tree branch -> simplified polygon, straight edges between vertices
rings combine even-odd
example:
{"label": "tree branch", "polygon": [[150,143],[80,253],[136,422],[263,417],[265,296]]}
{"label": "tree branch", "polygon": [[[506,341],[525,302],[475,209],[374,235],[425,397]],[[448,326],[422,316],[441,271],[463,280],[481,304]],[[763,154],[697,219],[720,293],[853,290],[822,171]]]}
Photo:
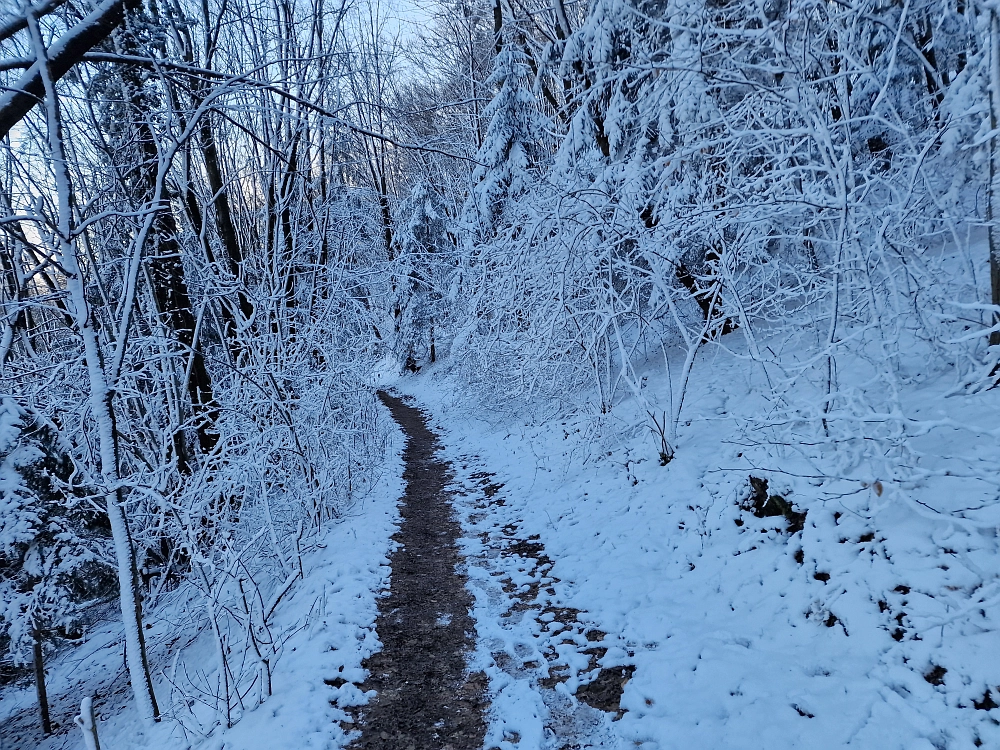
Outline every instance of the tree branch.
{"label": "tree branch", "polygon": [[[124,0],[106,0],[62,36],[49,50],[48,68],[53,82],[59,80],[95,46],[103,41],[123,20]],[[0,138],[5,137],[15,125],[23,119],[43,98],[44,92],[42,64],[35,60],[13,87],[0,98]]]}
{"label": "tree branch", "polygon": [[[16,33],[27,28],[27,18],[23,16],[19,16],[12,19],[0,26],[0,41],[4,41],[12,36]],[[36,17],[41,17],[51,12],[66,2],[66,0],[49,0],[34,8],[33,12]]]}

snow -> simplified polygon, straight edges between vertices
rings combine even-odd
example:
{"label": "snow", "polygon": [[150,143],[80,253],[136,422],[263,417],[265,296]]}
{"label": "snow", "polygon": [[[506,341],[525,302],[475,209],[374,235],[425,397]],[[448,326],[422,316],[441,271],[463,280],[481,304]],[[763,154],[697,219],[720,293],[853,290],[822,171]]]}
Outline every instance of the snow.
{"label": "snow", "polygon": [[[683,750],[694,747],[746,750],[779,747],[961,750],[1000,745],[1000,667],[995,634],[1000,611],[1000,567],[995,499],[967,467],[979,462],[982,474],[999,459],[993,431],[1000,398],[996,391],[957,393],[948,367],[932,368],[916,344],[905,348],[897,400],[907,411],[884,417],[911,426],[906,452],[879,459],[848,442],[821,444],[811,452],[759,419],[766,406],[763,370],[749,362],[738,331],[725,339],[730,352],[706,345],[695,359],[672,462],[661,466],[646,407],[670,402],[663,364],[650,362],[638,370],[643,395],[618,402],[609,414],[535,418],[548,405],[519,400],[481,404],[447,362],[408,379],[381,374],[383,384],[412,394],[433,420],[455,472],[456,510],[465,530],[463,544],[477,630],[477,647],[468,667],[489,676],[491,705],[486,749],[553,750],[565,746]],[[288,634],[274,672],[274,695],[227,730],[200,715],[187,716],[162,676],[172,665],[159,663],[156,695],[171,708],[167,721],[147,729],[123,703],[100,706],[99,731],[107,747],[340,748],[351,739],[337,722],[349,718],[343,708],[362,702],[363,658],[379,647],[373,626],[402,490],[399,439],[376,488],[305,556],[307,575],[276,610],[275,629]],[[120,669],[120,627],[108,626],[88,637],[89,654],[58,661],[49,680],[52,694],[77,691],[80,672]],[[635,667],[621,697],[621,718],[580,703],[573,693],[596,675],[586,652],[595,631],[601,631],[599,667]],[[782,516],[758,518],[747,509],[750,476],[768,480],[768,489],[807,514],[803,530],[790,533]],[[864,392],[871,375],[868,363],[840,356],[842,390]],[[503,541],[536,537],[553,564],[550,570],[509,552]],[[195,636],[179,658],[191,668],[212,662],[212,639]],[[31,689],[7,690],[0,702],[0,721],[32,705]],[[160,645],[171,636],[169,612],[159,611],[148,637]],[[559,665],[566,680],[543,689],[544,663]],[[81,746],[76,733],[47,740],[42,749]],[[803,378],[789,384],[788,402],[811,387]],[[513,608],[531,590],[538,590],[537,607]]]}
{"label": "snow", "polygon": [[[388,556],[398,519],[397,503],[402,493],[401,438],[397,432],[381,477],[367,496],[359,499],[303,556],[306,575],[276,609],[271,630],[288,634],[273,670],[273,695],[227,730],[195,704],[193,712],[183,713],[183,701],[166,680],[175,664],[163,658],[165,642],[192,640],[177,659],[193,673],[215,663],[211,636],[178,629],[183,618],[183,600],[147,614],[147,622],[156,624],[146,634],[154,660],[154,680],[157,697],[167,717],[153,727],[142,724],[120,683],[116,703],[105,688],[98,693],[98,731],[102,747],[168,750],[174,748],[300,750],[341,748],[352,738],[337,722],[349,718],[343,708],[365,702],[366,697],[349,682],[338,689],[323,683],[328,679],[364,680],[363,659],[380,647],[374,631],[378,595],[388,580]],[[72,693],[78,702],[94,682],[109,679],[121,670],[121,621],[108,623],[88,634],[87,642],[52,662],[48,677],[49,696]],[[0,696],[0,747],[4,747],[4,722],[21,711],[34,711],[34,686],[28,683],[18,688],[8,687]],[[84,748],[82,734],[74,727],[70,733],[49,737],[37,750]],[[204,737],[194,730],[202,725]]]}
{"label": "snow", "polygon": [[[583,747],[656,749],[801,747],[895,749],[992,747],[1000,743],[1000,713],[986,698],[1000,698],[1000,659],[995,648],[1000,589],[995,508],[961,514],[976,487],[930,470],[973,454],[988,464],[996,455],[989,428],[1000,397],[993,391],[945,399],[951,383],[942,375],[909,382],[900,397],[915,418],[935,422],[912,467],[929,469],[919,481],[864,473],[871,465],[857,462],[854,478],[834,472],[843,455],[807,455],[748,436],[747,425],[762,405],[758,377],[742,360],[706,347],[696,360],[673,461],[660,466],[657,439],[635,399],[622,402],[608,415],[535,421],[531,403],[485,406],[472,398],[447,364],[393,384],[416,397],[442,434],[446,457],[454,466],[457,511],[467,533],[463,542],[477,628],[477,649],[468,668],[488,674],[492,706],[486,748],[537,750],[562,747],[567,738]],[[374,630],[378,594],[388,582],[387,557],[402,489],[399,439],[379,484],[306,555],[307,577],[277,609],[275,628],[290,634],[275,668],[274,695],[227,730],[208,725],[205,737],[183,733],[175,721],[141,729],[132,710],[102,707],[98,728],[107,747],[339,748],[351,739],[337,723],[348,718],[344,708],[364,701],[362,659],[379,647]],[[605,632],[600,666],[632,665],[636,670],[623,689],[621,718],[580,704],[572,693],[594,676],[584,652],[592,629]],[[109,670],[120,664],[120,633],[110,626],[89,636],[93,655],[59,661],[50,678],[50,692],[59,693],[86,668]],[[807,514],[803,530],[790,534],[781,516],[758,518],[744,509],[751,475],[769,480],[769,490]],[[503,551],[496,540],[537,536],[553,566],[549,571]],[[668,386],[660,364],[643,369],[645,399],[663,404]],[[541,690],[533,662],[564,664],[566,682]],[[27,687],[0,699],[0,720],[32,704]],[[211,663],[211,640],[200,638],[182,652],[186,664]],[[543,588],[538,607],[511,618],[511,605],[532,586]],[[579,622],[556,625],[555,608],[580,609]],[[80,746],[77,733],[45,742],[43,749]],[[153,641],[165,639],[164,612],[156,612]],[[158,669],[157,694],[165,704],[171,694]],[[484,500],[486,485],[502,503]],[[337,689],[323,682],[339,677],[346,681]]]}
{"label": "snow", "polygon": [[[64,74],[121,21],[121,1],[103,0],[89,9],[18,5],[7,25],[0,131],[21,130],[5,153],[4,225],[8,227],[0,406],[0,550],[28,547],[13,566],[0,558],[2,651],[23,662],[36,632],[55,642],[48,685],[63,733],[43,743],[49,749],[81,742],[69,720],[91,694],[106,747],[343,747],[345,708],[363,701],[364,657],[378,647],[373,625],[401,489],[399,451],[388,460],[381,485],[322,533],[381,442],[369,377],[412,394],[437,422],[450,457],[478,635],[469,668],[488,675],[492,700],[487,750],[525,748],[1000,747],[1000,660],[995,645],[1000,603],[1000,338],[997,250],[1000,245],[1000,17],[991,3],[622,2],[513,8],[481,1],[425,8],[429,33],[402,46],[384,35],[382,8],[344,5],[330,26],[322,3],[235,12],[225,3],[198,10],[217,32],[201,55],[156,22],[117,52],[155,55],[155,73],[122,77],[132,108],[109,105],[105,70]],[[102,621],[80,640],[59,621],[30,614],[33,601],[67,614],[35,578],[85,584],[72,570],[106,555],[98,538],[87,548],[30,502],[47,454],[22,473],[35,419],[64,444],[72,475],[46,503],[106,503],[124,622]],[[20,683],[0,691],[0,728],[24,747],[35,697]],[[142,618],[135,557],[160,581]],[[178,100],[169,91],[191,75],[202,82]],[[621,676],[623,695],[590,689]],[[223,160],[188,147],[226,144]],[[167,592],[170,573],[190,572],[178,591]],[[16,124],[40,102],[34,126]],[[153,726],[155,688],[165,720]],[[353,101],[333,116],[338,91]],[[214,262],[219,241],[232,263]],[[167,179],[181,192],[164,203]]]}
{"label": "snow", "polygon": [[[505,750],[561,747],[545,730],[555,719],[534,679],[513,679],[497,666],[496,653],[513,651],[517,642],[543,649],[538,620],[501,628],[496,621],[504,606],[490,573],[498,569],[518,584],[518,571],[501,557],[483,573],[476,557],[491,554],[475,541],[484,528],[517,524],[521,538],[537,533],[551,560],[555,604],[579,609],[592,626],[620,637],[637,669],[622,695],[622,720],[597,722],[589,745],[668,749],[796,747],[898,749],[991,747],[1000,744],[1000,709],[978,709],[988,691],[1000,696],[1000,658],[995,647],[1000,595],[995,505],[963,518],[959,509],[977,504],[964,480],[930,474],[925,481],[836,479],[837,452],[819,459],[746,438],[745,425],[760,405],[762,390],[745,362],[707,349],[698,356],[674,461],[663,467],[640,406],[628,399],[605,417],[579,416],[555,422],[533,421],[531,404],[478,406],[444,366],[401,384],[435,415],[449,456],[464,472],[493,471],[505,502],[480,519],[463,503],[481,649],[476,657],[492,678],[491,741]],[[991,424],[1000,404],[995,391],[945,400],[950,382],[943,376],[907,386],[900,399],[917,416],[946,414],[960,429],[937,430],[922,446],[921,466],[960,464],[969,453],[995,461],[996,446],[968,426]],[[749,494],[748,475],[770,479],[770,490],[808,513],[803,531],[789,535],[782,517],[758,518],[738,506]],[[648,397],[667,401],[662,365],[645,369]],[[513,730],[521,736],[517,744],[501,741]]]}

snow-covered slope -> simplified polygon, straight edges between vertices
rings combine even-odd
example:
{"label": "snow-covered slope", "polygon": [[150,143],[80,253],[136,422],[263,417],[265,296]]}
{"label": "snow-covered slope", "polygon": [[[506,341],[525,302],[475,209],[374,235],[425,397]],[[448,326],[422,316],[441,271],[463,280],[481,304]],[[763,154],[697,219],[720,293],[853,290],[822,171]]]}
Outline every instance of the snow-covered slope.
{"label": "snow-covered slope", "polygon": [[[276,609],[270,629],[282,642],[272,675],[273,694],[253,710],[237,715],[233,728],[224,729],[218,713],[207,705],[213,699],[192,689],[193,684],[211,686],[216,678],[212,640],[191,626],[198,618],[198,600],[182,601],[153,610],[147,617],[157,695],[165,720],[151,727],[139,722],[122,670],[121,624],[111,621],[88,635],[85,643],[51,661],[48,678],[49,696],[55,699],[55,720],[63,727],[38,745],[29,735],[17,741],[13,735],[15,725],[34,727],[37,713],[33,684],[7,688],[0,697],[0,748],[7,750],[57,750],[84,747],[80,731],[68,724],[82,697],[94,694],[101,747],[160,750],[191,748],[246,750],[298,750],[342,747],[350,735],[339,722],[350,718],[343,708],[366,700],[353,683],[363,681],[362,660],[380,647],[374,628],[379,593],[387,583],[390,540],[398,522],[397,504],[402,492],[402,438],[397,431],[379,482],[303,553],[304,580],[297,580]],[[186,608],[196,609],[193,618]]]}
{"label": "snow-covered slope", "polygon": [[[969,457],[996,466],[996,440],[984,432],[1000,409],[1000,395],[992,391],[946,399],[947,378],[915,380],[902,395],[913,419],[933,420],[913,461],[912,481],[903,481],[907,462],[896,462],[894,477],[866,475],[873,462],[856,462],[850,472],[836,447],[815,453],[747,430],[763,409],[758,374],[742,360],[704,349],[695,366],[674,460],[661,466],[651,421],[635,401],[625,401],[609,415],[538,423],[474,405],[443,368],[400,383],[434,413],[455,464],[495,473],[504,503],[491,505],[492,518],[469,524],[469,536],[514,523],[523,535],[536,535],[555,565],[549,571],[557,605],[578,609],[602,631],[621,635],[636,669],[622,696],[623,717],[612,725],[623,746],[660,749],[869,748],[874,750],[1000,747],[1000,658],[996,631],[1000,616],[1000,569],[995,502],[973,512],[983,491],[932,467],[969,467]],[[765,497],[778,494],[806,517],[799,532],[783,516],[755,517],[750,476],[769,481]],[[493,726],[524,727],[547,721],[540,701],[500,699],[494,705]],[[502,747],[530,750],[556,742],[551,732],[520,732]],[[647,403],[666,403],[665,379],[653,366],[645,374]],[[481,633],[492,633],[496,624],[484,621]]]}

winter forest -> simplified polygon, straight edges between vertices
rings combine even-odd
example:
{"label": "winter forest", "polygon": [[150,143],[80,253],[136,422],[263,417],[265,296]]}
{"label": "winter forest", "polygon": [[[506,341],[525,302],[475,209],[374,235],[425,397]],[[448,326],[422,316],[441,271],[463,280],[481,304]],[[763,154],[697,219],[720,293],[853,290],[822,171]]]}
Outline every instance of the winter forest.
{"label": "winter forest", "polygon": [[[0,748],[372,748],[477,750],[858,748],[916,750],[1000,747],[1000,6],[995,0],[425,0],[3,0],[0,20]],[[452,555],[430,594],[418,515]],[[435,641],[459,656],[417,667]]]}

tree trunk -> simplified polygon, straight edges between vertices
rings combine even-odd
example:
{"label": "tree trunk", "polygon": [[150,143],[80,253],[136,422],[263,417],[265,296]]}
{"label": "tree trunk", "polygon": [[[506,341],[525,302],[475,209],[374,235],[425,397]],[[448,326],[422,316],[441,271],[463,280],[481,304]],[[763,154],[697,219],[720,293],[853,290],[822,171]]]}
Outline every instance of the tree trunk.
{"label": "tree trunk", "polygon": [[89,383],[91,413],[98,429],[98,449],[107,510],[115,549],[129,673],[141,718],[159,720],[159,714],[148,666],[142,624],[142,613],[134,551],[120,497],[117,435],[111,402],[112,394],[108,387],[97,334],[86,298],[84,281],[71,228],[72,209],[69,172],[62,137],[59,104],[54,83],[48,72],[47,54],[37,22],[29,16],[28,21],[44,87],[49,147],[55,174],[58,213],[56,230],[59,257],[65,276],[76,332],[82,338]]}
{"label": "tree trunk", "polygon": [[[197,321],[186,282],[182,258],[182,249],[178,241],[179,230],[168,199],[165,195],[158,205],[148,207],[156,213],[150,235],[151,239],[147,265],[157,312],[166,327],[190,354],[190,362],[186,385],[192,410],[196,418],[198,443],[203,453],[210,453],[219,441],[215,426],[219,414],[219,408],[214,396],[212,383],[199,342],[195,339]],[[158,156],[155,139],[147,121],[141,117],[135,117],[133,122],[140,161],[131,185],[137,199],[145,205],[155,196]],[[123,66],[120,75],[133,112],[144,112],[147,108],[142,96],[142,84],[135,66]],[[126,54],[140,54],[129,34],[120,34],[115,39]]]}
{"label": "tree trunk", "polygon": [[[228,260],[229,270],[239,281],[242,277],[243,263],[244,257],[232,219],[232,215],[228,192],[222,174],[221,165],[210,113],[203,116],[200,128],[200,137],[203,157],[215,211],[216,229]],[[254,309],[250,299],[241,286],[237,292],[239,309],[244,319],[248,320],[252,317]]]}
{"label": "tree trunk", "polygon": [[[990,50],[990,112],[991,130],[994,134],[990,140],[989,177],[987,213],[990,265],[991,301],[993,305],[1000,305],[1000,226],[996,225],[1000,214],[1000,160],[999,145],[996,133],[1000,108],[1000,19],[996,10],[991,9],[989,42]],[[1000,330],[991,332],[988,343],[992,346],[1000,345]],[[1000,325],[1000,313],[994,312],[992,326]]]}
{"label": "tree trunk", "polygon": [[33,663],[38,704],[43,732],[47,735],[52,732],[45,680],[43,657],[42,631],[36,624],[33,628]]}
{"label": "tree trunk", "polygon": [[499,56],[502,51],[503,43],[503,15],[502,11],[501,0],[494,0],[493,9],[494,34],[495,42],[495,53]]}

